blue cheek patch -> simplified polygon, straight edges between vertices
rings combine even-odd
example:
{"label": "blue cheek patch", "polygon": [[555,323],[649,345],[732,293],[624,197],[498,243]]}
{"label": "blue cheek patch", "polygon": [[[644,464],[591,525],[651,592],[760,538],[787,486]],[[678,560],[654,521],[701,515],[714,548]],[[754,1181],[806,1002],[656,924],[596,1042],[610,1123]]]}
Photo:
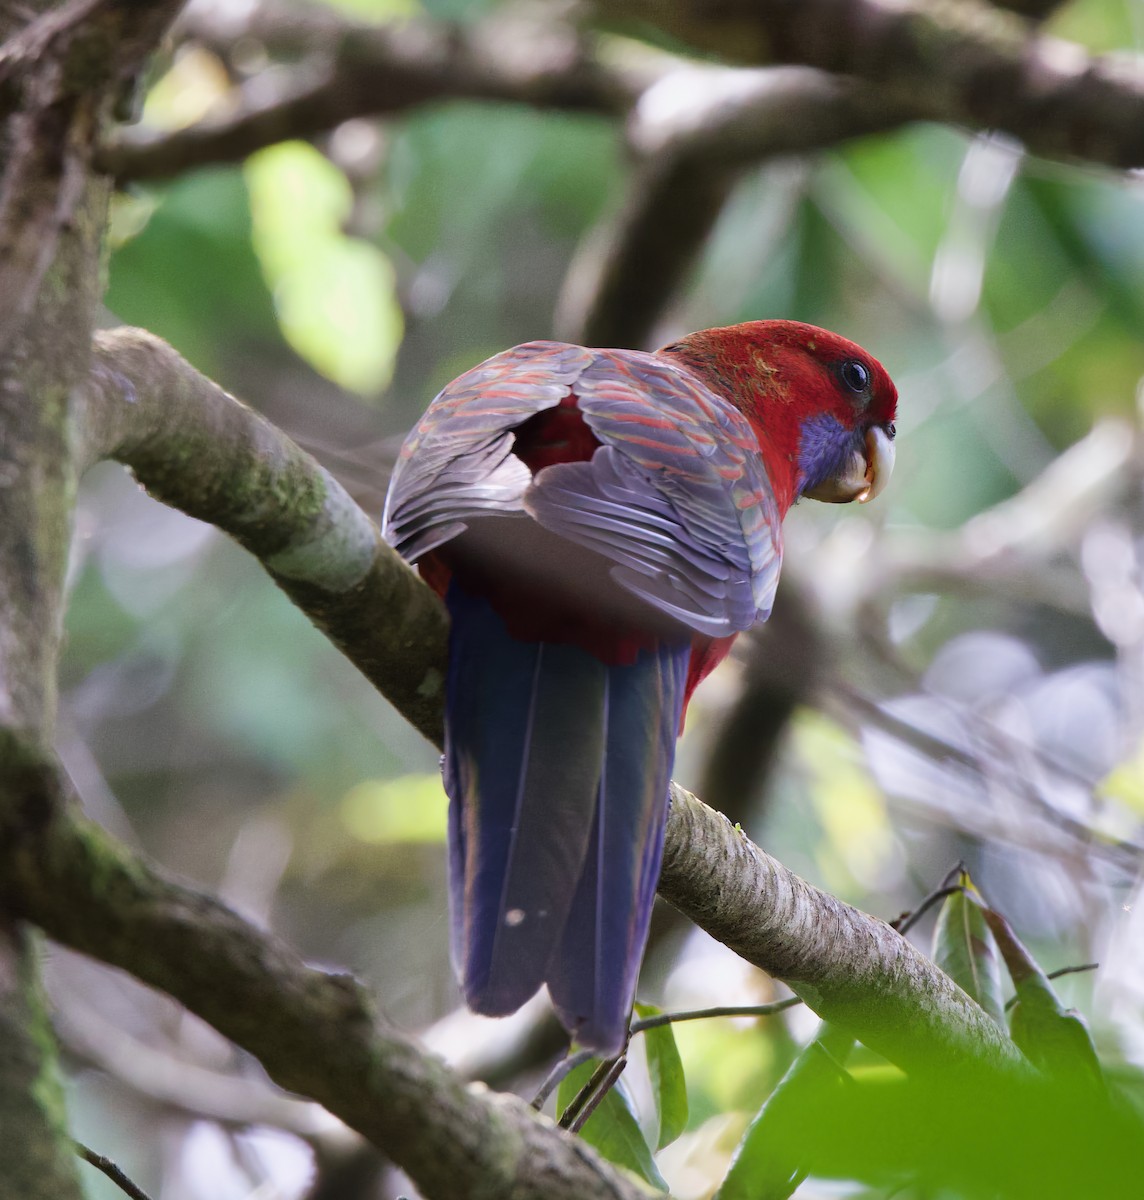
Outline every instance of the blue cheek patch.
{"label": "blue cheek patch", "polygon": [[859,430],[848,430],[832,415],[820,414],[804,420],[801,425],[798,462],[801,475],[799,492],[816,487],[842,469],[851,453],[863,445]]}

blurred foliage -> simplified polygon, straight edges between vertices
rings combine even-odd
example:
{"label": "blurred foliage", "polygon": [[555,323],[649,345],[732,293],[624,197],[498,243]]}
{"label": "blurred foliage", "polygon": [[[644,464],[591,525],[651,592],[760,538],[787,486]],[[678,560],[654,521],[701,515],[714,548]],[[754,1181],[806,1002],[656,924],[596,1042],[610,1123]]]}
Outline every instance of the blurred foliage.
{"label": "blurred foliage", "polygon": [[[939,1094],[886,1077],[817,1095],[803,1114],[808,1156],[822,1176],[860,1180],[868,1195],[1100,1195],[1134,1169],[1143,1093],[1144,1003],[1139,854],[1114,845],[1139,838],[1144,817],[1144,552],[1137,491],[1085,515],[1079,532],[1043,553],[1045,587],[1034,596],[971,579],[926,591],[879,592],[889,544],[925,544],[1016,493],[1104,417],[1133,420],[1144,363],[1144,185],[1138,179],[1026,159],[1016,145],[919,124],[805,159],[764,164],[745,173],[690,280],[659,325],[658,342],[702,326],[780,315],[833,327],[867,345],[893,372],[902,393],[897,476],[887,494],[858,515],[802,505],[788,523],[787,570],[804,582],[832,646],[826,710],[798,716],[774,780],[766,827],[744,823],[780,860],[847,899],[887,917],[912,906],[959,860],[1048,968],[1100,959],[1099,973],[1060,981],[1065,1000],[1086,1012],[1107,1073],[1123,1077],[1108,1120],[1075,1111],[1065,1093]],[[433,755],[233,544],[140,495],[117,469],[102,467],[85,481],[77,522],[60,740],[66,764],[90,810],[166,864],[223,892],[321,962],[352,967],[376,988],[381,1008],[404,1026],[425,1027],[459,1003],[448,962],[443,857],[444,805]],[[377,512],[392,446],[440,386],[488,353],[550,332],[557,295],[574,249],[621,200],[627,174],[621,130],[606,119],[456,102],[263,152],[243,166],[199,171],[160,186],[133,187],[117,201],[107,319],[146,326],[324,456]],[[268,1177],[283,1197],[304,1195],[310,1154],[293,1138],[253,1150],[224,1122],[208,1154],[201,1119],[151,1104],[111,1076],[78,1067],[74,1085],[84,1139],[110,1151],[146,1186],[183,1199],[251,1194]],[[687,1131],[656,1160],[678,1197],[708,1197],[725,1174],[734,1145],[813,1031],[808,1014],[688,1023],[677,1030],[690,1107]],[[82,993],[172,1057],[255,1075],[166,1009],[135,1010],[136,994],[117,978],[92,979],[61,954],[52,978],[63,1011]],[[672,963],[648,972],[651,999],[673,1008],[772,1000],[772,983],[696,933]],[[227,79],[217,58],[183,49],[153,91],[146,118],[167,128],[198,118]],[[1088,0],[1062,8],[1052,31],[1097,48],[1139,49],[1141,6]],[[738,685],[735,660],[698,695],[679,760],[685,785]],[[1060,1154],[1010,1186],[1007,1161],[1055,1140],[1103,1155],[1099,1172],[1068,1162],[1068,1188],[1052,1183]],[[618,1100],[628,1134],[661,1142],[636,1090]],[[414,10],[412,0],[343,0],[336,7],[381,18]],[[924,1178],[926,1156],[967,1170],[953,1193]],[[430,15],[471,20],[492,6],[436,0]],[[839,1195],[810,1178],[799,1196]]]}
{"label": "blurred foliage", "polygon": [[371,243],[342,235],[352,204],[352,191],[343,174],[311,145],[292,141],[261,151],[246,162],[245,173],[250,200],[253,244],[272,292],[281,328],[291,346],[317,369],[334,382],[365,394],[382,387],[389,379],[402,332],[402,316],[394,295],[393,269],[387,258]]}

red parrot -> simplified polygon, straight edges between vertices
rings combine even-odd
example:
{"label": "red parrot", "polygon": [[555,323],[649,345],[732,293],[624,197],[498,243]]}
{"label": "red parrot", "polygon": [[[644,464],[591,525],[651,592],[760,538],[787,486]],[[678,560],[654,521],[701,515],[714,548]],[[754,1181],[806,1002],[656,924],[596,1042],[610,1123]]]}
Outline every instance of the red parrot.
{"label": "red parrot", "polygon": [[446,692],[444,780],[450,799],[449,842],[452,949],[465,999],[476,1012],[504,1016],[546,984],[561,1020],[580,1043],[603,1054],[617,1053],[624,1043],[660,867],[675,742],[692,689],[725,656],[735,635],[769,614],[781,563],[781,521],[800,495],[833,502],[870,499],[884,487],[892,468],[896,389],[882,366],[857,345],[816,327],[787,321],[760,321],[694,333],[652,354],[539,341],[506,350],[460,376],[437,396],[402,448],[385,506],[384,535],[444,598],[452,619]]}

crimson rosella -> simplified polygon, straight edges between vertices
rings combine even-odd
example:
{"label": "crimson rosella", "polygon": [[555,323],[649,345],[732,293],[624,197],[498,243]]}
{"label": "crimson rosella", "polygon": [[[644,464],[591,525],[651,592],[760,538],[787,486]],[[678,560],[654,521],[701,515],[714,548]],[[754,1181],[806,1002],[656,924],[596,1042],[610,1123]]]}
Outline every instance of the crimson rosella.
{"label": "crimson rosella", "polygon": [[676,735],[693,688],[725,656],[736,633],[768,617],[779,574],[782,519],[798,496],[837,502],[872,499],[892,471],[896,389],[882,366],[854,343],[812,326],[786,321],[761,321],[694,333],[652,354],[536,341],[502,352],[457,378],[437,396],[402,448],[386,502],[384,535],[444,598],[452,619],[446,692],[445,786],[450,798],[449,845],[452,948],[464,995],[473,1010],[494,1016],[513,1012],[545,982],[561,1019],[579,1042],[604,1054],[618,1051],[624,1041],[659,872]]}

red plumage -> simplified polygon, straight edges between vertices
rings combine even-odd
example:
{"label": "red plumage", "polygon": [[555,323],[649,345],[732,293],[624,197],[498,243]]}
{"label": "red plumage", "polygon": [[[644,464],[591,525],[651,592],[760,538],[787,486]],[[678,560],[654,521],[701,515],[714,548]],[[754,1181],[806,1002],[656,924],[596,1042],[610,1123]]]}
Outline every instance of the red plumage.
{"label": "red plumage", "polygon": [[800,494],[835,502],[871,498],[890,474],[896,392],[883,368],[856,345],[825,331],[791,322],[757,322],[690,335],[654,354],[538,342],[515,347],[467,372],[442,391],[404,445],[386,505],[385,534],[445,599],[453,620],[447,683],[444,776],[450,799],[450,890],[454,955],[466,999],[478,1012],[510,1013],[545,983],[565,1025],[581,1043],[611,1055],[623,1044],[659,870],[675,737],[694,687],[727,655],[736,634],[768,615],[781,564],[781,520]]}
{"label": "red plumage", "polygon": [[[788,321],[766,321],[701,331],[663,348],[657,353],[694,375],[705,388],[729,400],[749,421],[782,519],[797,495],[800,422],[811,415],[833,414],[842,426],[853,428],[861,417],[881,425],[893,420],[897,392],[881,364],[849,340],[816,327]],[[655,644],[656,636],[642,622],[626,627],[584,605],[557,580],[537,577],[523,561],[519,572],[467,559],[448,544],[420,559],[421,576],[443,597],[455,572],[471,590],[488,598],[515,638],[578,645],[610,664],[632,662],[638,652]],[[532,415],[515,427],[512,452],[534,474],[556,464],[590,460],[601,444],[584,420],[575,388],[570,388],[557,405]],[[693,635],[683,714],[696,687],[730,652],[736,633],[717,638]],[[860,414],[832,367],[840,361],[860,361],[871,374],[871,405]],[[654,415],[644,415],[639,424],[654,433],[657,423]]]}

